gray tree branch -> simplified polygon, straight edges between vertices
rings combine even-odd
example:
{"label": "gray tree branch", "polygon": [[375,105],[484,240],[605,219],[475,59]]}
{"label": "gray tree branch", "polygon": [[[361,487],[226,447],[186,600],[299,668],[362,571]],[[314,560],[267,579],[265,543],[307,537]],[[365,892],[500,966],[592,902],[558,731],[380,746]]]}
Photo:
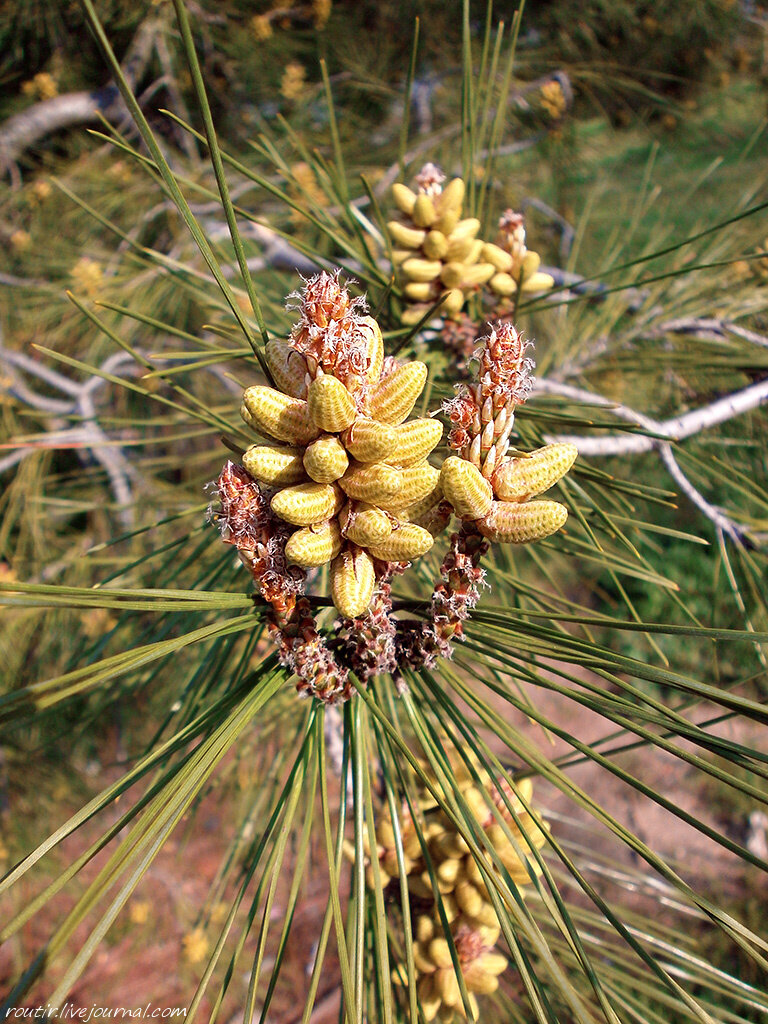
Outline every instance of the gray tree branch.
{"label": "gray tree branch", "polygon": [[[50,134],[75,125],[94,123],[122,108],[118,90],[111,85],[98,90],[69,93],[39,102],[6,120],[0,128],[0,172],[13,174],[16,163],[25,152]],[[162,30],[161,19],[149,16],[140,25],[128,49],[123,65],[124,74],[132,87],[141,79],[146,69],[159,34]]]}
{"label": "gray tree branch", "polygon": [[719,508],[707,500],[688,478],[674,457],[672,443],[690,437],[768,403],[768,378],[691,412],[663,421],[658,421],[624,405],[614,403],[600,395],[556,381],[541,378],[536,381],[534,393],[556,395],[575,401],[609,408],[619,418],[638,425],[652,435],[627,433],[592,437],[565,435],[546,437],[548,441],[567,441],[576,445],[581,457],[606,457],[657,451],[665,467],[682,492],[716,527],[720,532],[739,544],[754,544],[758,540]]}
{"label": "gray tree branch", "polygon": [[671,419],[659,421],[621,404],[617,404],[597,394],[556,381],[541,378],[537,380],[534,393],[558,395],[575,401],[610,408],[616,417],[640,426],[650,434],[613,434],[597,437],[562,435],[558,439],[576,444],[582,457],[604,457],[649,452],[664,442],[677,442],[751,411],[768,402],[768,379],[760,381],[700,408]]}

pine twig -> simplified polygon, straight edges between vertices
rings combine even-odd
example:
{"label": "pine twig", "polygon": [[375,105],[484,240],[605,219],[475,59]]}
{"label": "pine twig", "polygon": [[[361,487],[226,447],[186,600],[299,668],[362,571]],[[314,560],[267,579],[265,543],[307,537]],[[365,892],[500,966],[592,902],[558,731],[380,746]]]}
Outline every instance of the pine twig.
{"label": "pine twig", "polygon": [[[10,351],[4,347],[0,337],[0,362],[11,371],[11,380],[7,391],[26,406],[56,417],[78,418],[78,427],[48,431],[44,443],[45,448],[81,447],[89,451],[94,459],[103,467],[119,509],[118,514],[122,526],[129,531],[134,525],[134,504],[131,484],[138,482],[138,475],[120,449],[111,444],[96,418],[95,393],[108,382],[105,378],[94,376],[79,384],[22,353]],[[19,370],[44,382],[58,391],[68,396],[68,401],[39,394],[27,386],[13,370]],[[13,452],[0,462],[0,472],[8,470],[40,447],[39,443],[20,441]],[[121,352],[108,357],[101,368],[105,374],[114,373],[118,368],[138,371],[132,356]]]}
{"label": "pine twig", "polygon": [[609,408],[619,418],[643,427],[651,436],[644,434],[612,434],[599,437],[589,437],[566,435],[551,439],[576,444],[581,455],[587,457],[603,457],[645,453],[659,447],[660,443],[680,441],[753,410],[768,402],[768,379],[761,380],[698,409],[663,421],[656,420],[627,406],[616,403],[600,395],[553,380],[539,378],[536,382],[534,393],[557,395],[571,400]]}
{"label": "pine twig", "polygon": [[709,502],[705,498],[690,481],[675,458],[670,444],[663,443],[658,446],[659,456],[672,477],[689,500],[709,519],[713,522],[718,529],[731,538],[734,542],[744,545],[747,541],[746,532],[720,509]]}

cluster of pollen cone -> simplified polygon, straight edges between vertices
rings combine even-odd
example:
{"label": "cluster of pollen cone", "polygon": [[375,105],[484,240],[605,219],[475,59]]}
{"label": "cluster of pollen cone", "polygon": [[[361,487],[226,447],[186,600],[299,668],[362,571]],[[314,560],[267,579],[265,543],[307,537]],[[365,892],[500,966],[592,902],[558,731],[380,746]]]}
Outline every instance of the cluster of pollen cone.
{"label": "cluster of pollen cone", "polygon": [[392,186],[392,195],[401,219],[388,221],[387,228],[392,244],[392,258],[401,278],[406,305],[401,317],[404,324],[416,324],[440,301],[439,312],[449,317],[460,313],[469,295],[484,287],[497,299],[505,299],[519,292],[541,292],[552,288],[554,281],[551,275],[541,272],[539,254],[526,248],[523,216],[508,209],[500,218],[498,242],[487,242],[477,237],[481,226],[478,218],[462,216],[466,183],[459,177],[444,185],[445,175],[431,162],[415,178],[415,191],[400,182]]}
{"label": "cluster of pollen cone", "polygon": [[433,546],[434,536],[422,523],[429,524],[429,511],[441,500],[440,473],[426,460],[442,437],[443,426],[433,418],[408,419],[428,377],[426,364],[416,361],[401,363],[384,356],[381,330],[373,318],[364,314],[363,299],[352,299],[333,274],[321,273],[306,284],[299,307],[301,315],[288,341],[271,340],[266,347],[266,361],[276,387],[256,386],[246,388],[240,413],[246,423],[270,442],[250,446],[241,461],[250,475],[271,490],[271,513],[294,528],[284,547],[287,562],[307,570],[329,564],[333,604],[344,617],[353,619],[366,614],[377,584],[376,563],[406,563],[426,553]]}
{"label": "cluster of pollen cone", "polygon": [[[287,340],[269,340],[264,355],[274,386],[256,385],[244,390],[241,417],[262,439],[246,448],[240,466],[228,461],[217,482],[221,509],[217,516],[223,541],[234,545],[271,610],[266,618],[279,645],[280,661],[298,677],[298,690],[331,704],[346,699],[374,676],[386,672],[400,678],[407,667],[431,666],[438,657],[449,657],[477,600],[485,572],[479,563],[491,543],[522,544],[540,540],[561,529],[567,518],[566,506],[539,496],[565,475],[578,454],[573,444],[553,443],[529,453],[509,449],[516,407],[527,399],[533,382],[527,344],[508,321],[499,320],[472,355],[473,379],[460,385],[442,410],[450,418],[449,455],[438,467],[429,461],[444,432],[435,417],[409,418],[428,377],[425,363],[385,357],[380,326],[365,310],[364,299],[351,297],[336,275],[323,272],[307,281],[298,302],[299,317]],[[390,580],[427,552],[455,516],[461,527],[451,535],[432,596],[420,620],[395,616]],[[331,638],[320,633],[306,588],[311,572],[327,565],[332,601],[344,621]]]}
{"label": "cluster of pollen cone", "polygon": [[[457,962],[473,1016],[478,1019],[477,996],[494,992],[507,965],[506,957],[494,949],[502,933],[486,880],[506,873],[516,887],[530,881],[530,872],[541,872],[532,850],[542,848],[546,835],[523,805],[530,805],[532,787],[528,779],[520,782],[516,793],[505,781],[494,783],[470,752],[464,752],[472,767],[457,758],[452,759],[452,791],[479,825],[495,855],[474,853],[426,787],[419,791],[420,824],[418,830],[406,803],[397,817],[403,854],[402,864],[408,889],[418,1003],[425,1020],[456,1024],[467,1017],[456,967]],[[392,882],[393,893],[399,888],[400,867],[392,818],[387,808],[377,817],[375,852],[364,837],[369,886],[374,886],[373,856],[378,863],[378,872],[383,889]],[[400,963],[392,972],[395,984],[407,984],[406,966]],[[438,907],[438,899],[449,929],[447,935]],[[432,776],[433,787],[442,789]]]}
{"label": "cluster of pollen cone", "polygon": [[457,395],[445,405],[452,424],[448,445],[456,452],[443,462],[440,478],[443,493],[457,517],[474,526],[480,534],[492,542],[520,544],[542,539],[561,529],[567,518],[567,509],[560,503],[550,500],[531,500],[548,489],[568,472],[579,451],[571,443],[552,443],[530,453],[508,454],[515,407],[525,401],[532,386],[532,362],[526,355],[527,344],[509,322],[501,322],[484,341],[473,385],[459,385]]}

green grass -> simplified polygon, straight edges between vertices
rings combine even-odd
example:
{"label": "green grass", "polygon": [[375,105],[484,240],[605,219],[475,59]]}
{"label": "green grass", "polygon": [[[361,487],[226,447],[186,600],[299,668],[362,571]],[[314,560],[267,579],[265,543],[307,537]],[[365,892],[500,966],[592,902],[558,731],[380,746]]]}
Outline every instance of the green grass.
{"label": "green grass", "polygon": [[[737,78],[730,86],[705,91],[689,106],[674,106],[674,124],[666,128],[661,121],[639,122],[621,129],[598,117],[566,123],[559,138],[550,136],[542,145],[517,156],[500,160],[505,200],[515,207],[525,196],[536,196],[567,216],[578,229],[580,239],[578,269],[598,267],[619,238],[637,254],[657,245],[662,238],[681,239],[727,216],[746,194],[765,199],[768,140],[764,91],[752,78]],[[532,241],[546,229],[551,242],[552,229],[535,210],[530,211]],[[638,204],[653,196],[639,221],[635,223]]]}

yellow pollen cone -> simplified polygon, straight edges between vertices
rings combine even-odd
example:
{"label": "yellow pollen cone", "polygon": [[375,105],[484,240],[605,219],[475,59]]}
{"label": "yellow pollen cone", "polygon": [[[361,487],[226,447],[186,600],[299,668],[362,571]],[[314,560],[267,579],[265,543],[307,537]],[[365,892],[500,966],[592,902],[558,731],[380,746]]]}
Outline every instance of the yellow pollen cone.
{"label": "yellow pollen cone", "polygon": [[320,483],[330,483],[342,477],[348,468],[349,460],[344,447],[337,437],[326,435],[319,438],[306,448],[303,458],[303,465],[308,476],[314,481]]}
{"label": "yellow pollen cone", "polygon": [[495,471],[492,477],[492,483],[497,497],[504,501],[523,502],[547,490],[570,470],[578,454],[578,448],[572,443],[553,443],[536,450],[526,457],[514,457],[504,461]]}
{"label": "yellow pollen cone", "polygon": [[412,281],[427,282],[434,281],[440,274],[442,267],[442,263],[438,260],[428,260],[416,257],[412,257],[404,262],[402,266],[403,273]]}
{"label": "yellow pollen cone", "polygon": [[429,228],[434,222],[436,218],[436,211],[431,198],[424,194],[419,194],[415,201],[411,216],[415,224],[422,228]]}
{"label": "yellow pollen cone", "polygon": [[287,395],[297,398],[306,398],[306,384],[307,364],[304,356],[280,339],[271,339],[267,344],[265,350],[265,357],[267,365],[278,388]]}
{"label": "yellow pollen cone", "polygon": [[500,272],[493,275],[488,283],[490,288],[494,293],[503,297],[507,297],[513,294],[517,291],[517,283],[509,273]]}
{"label": "yellow pollen cone", "polygon": [[408,417],[426,382],[428,370],[425,364],[418,360],[401,365],[381,381],[370,394],[368,412],[371,418],[389,424],[400,424]]}
{"label": "yellow pollen cone", "polygon": [[449,315],[453,315],[459,312],[462,308],[466,299],[460,288],[452,288],[446,292],[440,309]]}
{"label": "yellow pollen cone", "polygon": [[414,466],[405,468],[401,471],[402,477],[401,485],[396,494],[381,506],[399,515],[404,512],[412,521],[422,512],[426,511],[439,501],[442,496],[440,485],[440,472],[425,461]]}
{"label": "yellow pollen cone", "polygon": [[265,386],[251,386],[244,391],[241,415],[245,422],[256,429],[277,439],[297,445],[306,445],[318,435],[319,431],[310,418],[307,402],[289,396]]}
{"label": "yellow pollen cone", "polygon": [[513,258],[510,253],[498,246],[492,243],[484,243],[482,248],[481,255],[482,261],[492,264],[498,271],[508,273],[513,266],[514,262]]}
{"label": "yellow pollen cone", "polygon": [[476,218],[468,218],[459,221],[451,233],[451,239],[456,240],[460,238],[475,238],[480,228],[480,221]]}
{"label": "yellow pollen cone", "polygon": [[443,433],[443,426],[438,420],[430,418],[423,418],[400,424],[394,428],[393,445],[385,460],[388,463],[404,467],[421,462],[429,455],[439,442]]}
{"label": "yellow pollen cone", "polygon": [[427,234],[425,230],[407,226],[396,221],[390,221],[387,225],[387,229],[390,236],[398,247],[409,250],[409,257],[422,246]]}
{"label": "yellow pollen cone", "polygon": [[332,598],[335,606],[341,615],[347,618],[358,618],[366,612],[370,604],[375,585],[375,573],[372,559],[366,552],[358,548],[345,548],[333,561],[331,567],[331,582]]}
{"label": "yellow pollen cone", "polygon": [[433,283],[415,282],[410,282],[405,285],[404,292],[407,299],[417,302],[428,302],[433,294],[434,287]]}
{"label": "yellow pollen cone", "polygon": [[438,968],[452,968],[453,964],[450,948],[446,939],[441,937],[438,937],[431,940],[427,949],[427,954],[430,961]]}
{"label": "yellow pollen cone", "polygon": [[523,279],[521,290],[523,292],[531,293],[545,291],[551,289],[554,285],[554,278],[549,274],[542,272],[537,272],[528,277]]}
{"label": "yellow pollen cone", "polygon": [[373,463],[367,464],[353,463],[339,482],[340,486],[349,497],[376,505],[392,498],[396,495],[402,484],[402,474],[400,470],[383,463]]}
{"label": "yellow pollen cone", "polygon": [[412,523],[405,523],[396,529],[383,541],[374,545],[369,545],[368,550],[372,556],[380,560],[396,562],[410,561],[425,554],[433,545],[434,539],[428,531]]}
{"label": "yellow pollen cone", "polygon": [[376,320],[369,315],[361,318],[358,324],[358,330],[367,337],[366,350],[368,361],[368,368],[365,374],[365,378],[369,384],[376,383],[380,378],[384,355],[384,347],[381,329]]}
{"label": "yellow pollen cone", "polygon": [[353,511],[348,504],[340,515],[340,523],[343,534],[354,543],[362,547],[378,544],[386,540],[392,532],[392,522],[387,514],[381,510],[365,503],[358,503]]}
{"label": "yellow pollen cone", "polygon": [[411,215],[417,198],[416,193],[402,183],[396,183],[392,185],[392,195],[395,202],[399,209],[404,213],[409,216]]}
{"label": "yellow pollen cone", "polygon": [[387,424],[363,417],[358,417],[352,425],[344,431],[341,438],[347,450],[358,462],[366,463],[382,461],[393,449],[395,440],[395,428]]}
{"label": "yellow pollen cone", "polygon": [[277,492],[271,500],[271,508],[275,515],[287,522],[299,526],[307,526],[323,522],[335,516],[341,507],[343,499],[338,487],[330,484],[306,483],[292,486]]}
{"label": "yellow pollen cone", "polygon": [[342,540],[338,522],[333,519],[319,524],[303,528],[295,532],[287,541],[285,551],[287,560],[304,568],[318,567],[327,563],[337,556],[342,546]]}
{"label": "yellow pollen cone", "polygon": [[444,186],[438,200],[439,212],[442,217],[447,210],[452,210],[456,211],[460,214],[464,199],[465,193],[465,184],[462,178],[454,178]]}
{"label": "yellow pollen cone", "polygon": [[565,524],[568,514],[567,509],[560,503],[547,500],[539,500],[523,503],[494,501],[490,510],[485,517],[478,521],[478,529],[489,540],[501,543],[528,543],[543,539],[558,531]]}
{"label": "yellow pollen cone", "polygon": [[304,480],[306,476],[302,459],[302,449],[294,447],[277,447],[262,445],[251,445],[243,455],[242,463],[245,468],[255,479],[270,485],[288,486]]}
{"label": "yellow pollen cone", "polygon": [[493,501],[493,492],[490,484],[482,475],[474,464],[452,455],[442,464],[440,481],[445,498],[450,502],[459,518],[472,520],[479,519],[490,511]]}
{"label": "yellow pollen cone", "polygon": [[433,230],[427,234],[423,244],[423,250],[427,258],[431,260],[437,260],[441,259],[446,255],[448,248],[448,239],[441,231]]}
{"label": "yellow pollen cone", "polygon": [[357,414],[353,398],[342,382],[334,376],[325,374],[314,379],[309,386],[307,394],[307,403],[311,419],[320,429],[332,433],[339,432],[352,424]]}

